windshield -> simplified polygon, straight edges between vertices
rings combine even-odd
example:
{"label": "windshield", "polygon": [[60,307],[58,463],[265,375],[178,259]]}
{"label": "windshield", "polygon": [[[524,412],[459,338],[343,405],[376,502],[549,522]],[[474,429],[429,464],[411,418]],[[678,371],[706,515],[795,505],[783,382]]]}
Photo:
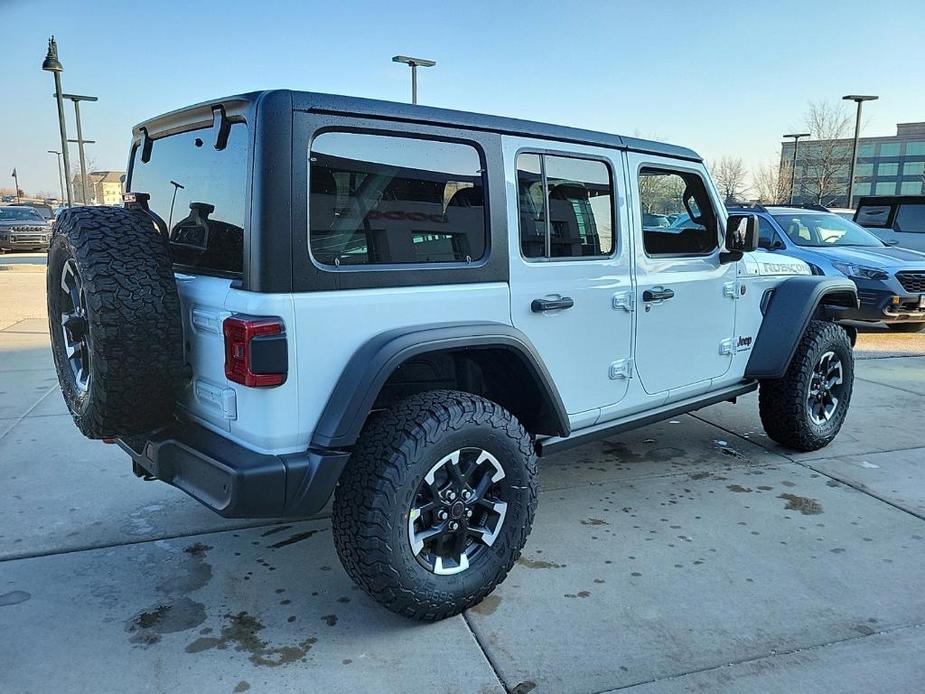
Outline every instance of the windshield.
{"label": "windshield", "polygon": [[859,226],[835,214],[824,213],[774,214],[775,219],[791,240],[799,246],[818,247],[842,247],[847,246],[880,247],[884,246],[883,242]]}
{"label": "windshield", "polygon": [[44,221],[43,217],[35,210],[30,208],[4,208],[0,207],[0,221]]}

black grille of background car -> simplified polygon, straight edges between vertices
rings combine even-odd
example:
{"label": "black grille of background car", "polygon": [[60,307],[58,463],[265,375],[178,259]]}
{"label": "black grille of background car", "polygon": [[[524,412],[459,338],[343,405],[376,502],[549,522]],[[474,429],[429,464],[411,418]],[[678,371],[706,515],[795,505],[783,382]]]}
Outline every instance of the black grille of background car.
{"label": "black grille of background car", "polygon": [[43,226],[34,226],[19,225],[10,227],[11,232],[17,232],[21,233],[26,232],[44,232],[48,230],[48,228]]}
{"label": "black grille of background car", "polygon": [[906,291],[914,293],[925,293],[925,271],[903,271],[896,274],[898,280]]}

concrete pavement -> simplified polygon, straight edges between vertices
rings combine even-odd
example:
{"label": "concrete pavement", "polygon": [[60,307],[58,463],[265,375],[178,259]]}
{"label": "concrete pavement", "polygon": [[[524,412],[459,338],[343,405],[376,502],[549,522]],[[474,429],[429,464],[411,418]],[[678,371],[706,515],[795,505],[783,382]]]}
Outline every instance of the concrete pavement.
{"label": "concrete pavement", "polygon": [[[293,523],[225,521],[167,485],[134,479],[127,458],[116,447],[82,439],[65,411],[51,365],[43,306],[44,275],[37,273],[0,273],[0,692],[312,691],[605,692],[920,691],[925,671],[925,606],[925,444],[920,433],[925,394],[925,357],[882,357],[876,331],[861,336],[862,360],[849,421],[836,443],[816,453],[798,455],[775,446],[762,433],[753,397],[707,409],[542,460],[540,505],[533,533],[517,566],[494,594],[465,615],[432,626],[407,622],[379,608],[351,584],[337,562],[326,518]],[[902,352],[925,353],[925,334],[903,336]]]}

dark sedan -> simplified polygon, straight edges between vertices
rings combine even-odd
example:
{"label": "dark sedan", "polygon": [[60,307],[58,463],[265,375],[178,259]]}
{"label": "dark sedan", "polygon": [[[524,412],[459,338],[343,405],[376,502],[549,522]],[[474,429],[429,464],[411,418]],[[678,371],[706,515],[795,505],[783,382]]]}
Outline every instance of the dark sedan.
{"label": "dark sedan", "polygon": [[0,253],[13,250],[47,250],[52,231],[51,224],[34,207],[22,206],[0,206]]}

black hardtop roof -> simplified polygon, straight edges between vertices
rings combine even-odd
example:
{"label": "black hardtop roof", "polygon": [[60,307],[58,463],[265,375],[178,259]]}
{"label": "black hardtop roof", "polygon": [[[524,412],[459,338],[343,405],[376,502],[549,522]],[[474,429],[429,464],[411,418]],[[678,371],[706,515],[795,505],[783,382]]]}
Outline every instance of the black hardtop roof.
{"label": "black hardtop roof", "polygon": [[700,162],[702,158],[694,151],[684,147],[637,138],[519,119],[372,99],[311,92],[273,90],[247,93],[208,101],[169,112],[138,124],[132,129],[136,139],[140,136],[140,129],[144,127],[151,131],[170,131],[172,123],[188,120],[197,111],[202,116],[194,119],[198,122],[212,119],[207,116],[215,105],[232,103],[258,105],[260,101],[288,93],[293,109],[313,112],[332,113],[371,118],[383,118],[423,124],[433,124],[576,143],[637,151]]}

